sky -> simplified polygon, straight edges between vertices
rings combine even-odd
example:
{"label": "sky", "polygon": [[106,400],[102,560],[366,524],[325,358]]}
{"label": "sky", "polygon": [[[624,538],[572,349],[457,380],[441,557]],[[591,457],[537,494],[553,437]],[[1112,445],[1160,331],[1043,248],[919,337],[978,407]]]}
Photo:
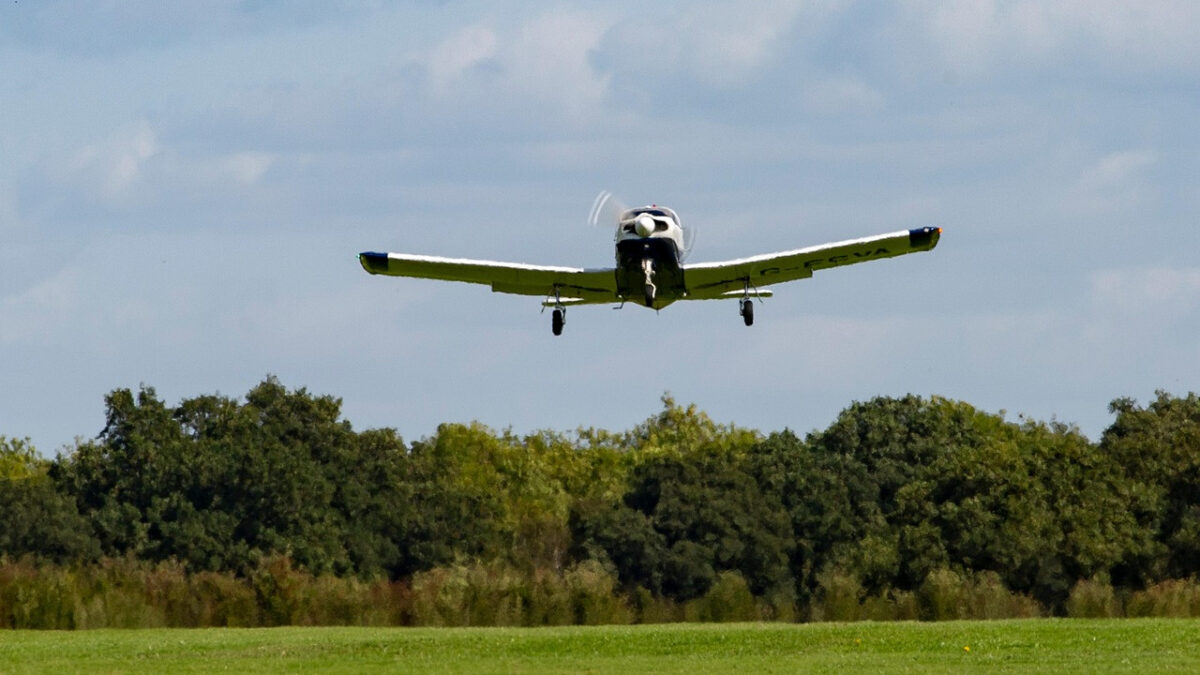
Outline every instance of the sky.
{"label": "sky", "polygon": [[[963,400],[989,413],[1074,424],[1095,441],[1111,422],[1110,400],[1195,391],[1200,373],[1200,3],[1177,1],[753,2],[196,2],[19,0],[0,5],[0,435],[29,439],[48,457],[102,432],[107,392],[150,385],[168,405],[211,392],[239,398],[270,374],[287,386],[339,397],[354,429],[393,427],[408,441],[433,435],[441,423],[478,421],[498,430],[628,429],[660,411],[666,393],[724,422],[763,431],[824,429],[852,402],[911,393]],[[697,235],[690,261],[716,261],[929,225],[945,229],[936,251],[831,270],[775,288],[747,329],[734,302],[680,302],[658,313],[637,306],[572,308],[559,338],[536,298],[491,293],[486,286],[370,276],[356,262],[359,251],[391,251],[582,267],[612,265],[612,232],[586,224],[593,197],[608,189],[628,204],[669,205]]]}

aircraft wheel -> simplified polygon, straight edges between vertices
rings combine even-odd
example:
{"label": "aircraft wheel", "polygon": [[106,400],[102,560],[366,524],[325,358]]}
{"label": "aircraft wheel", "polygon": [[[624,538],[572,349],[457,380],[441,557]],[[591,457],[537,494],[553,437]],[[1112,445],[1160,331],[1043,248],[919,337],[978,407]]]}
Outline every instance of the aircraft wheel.
{"label": "aircraft wheel", "polygon": [[552,315],[552,331],[555,336],[561,335],[565,321],[564,311],[561,309],[554,309]]}
{"label": "aircraft wheel", "polygon": [[742,301],[741,314],[746,326],[752,326],[754,319],[753,302],[748,299]]}
{"label": "aircraft wheel", "polygon": [[656,288],[650,284],[646,284],[644,291],[645,303],[647,307],[653,307],[656,293]]}

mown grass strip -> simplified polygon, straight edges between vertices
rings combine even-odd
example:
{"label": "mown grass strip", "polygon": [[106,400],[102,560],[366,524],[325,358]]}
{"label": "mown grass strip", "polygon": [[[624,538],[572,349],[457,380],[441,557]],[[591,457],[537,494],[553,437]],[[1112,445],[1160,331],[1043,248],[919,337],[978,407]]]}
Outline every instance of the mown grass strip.
{"label": "mown grass strip", "polygon": [[1060,620],[1055,619],[980,622],[809,624],[674,624],[667,625],[542,628],[312,628],[91,631],[68,632],[17,631],[0,633],[0,672],[196,672],[229,671],[275,672],[319,669],[331,672],[397,671],[450,672],[705,672],[885,671],[944,672],[966,668],[1005,671],[1093,672],[1168,671],[1200,672],[1200,620]]}

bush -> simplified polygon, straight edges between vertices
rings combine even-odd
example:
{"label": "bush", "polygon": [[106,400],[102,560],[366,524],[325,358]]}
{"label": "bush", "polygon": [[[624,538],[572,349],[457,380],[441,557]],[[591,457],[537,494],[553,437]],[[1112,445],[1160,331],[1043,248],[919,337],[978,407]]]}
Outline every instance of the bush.
{"label": "bush", "polygon": [[562,625],[572,625],[575,621],[572,594],[561,574],[539,570],[535,570],[530,581],[530,593],[525,618],[525,624],[535,626]]}
{"label": "bush", "polygon": [[1200,584],[1195,580],[1168,580],[1155,585],[1143,591],[1133,593],[1128,602],[1127,611],[1129,617],[1162,617],[1179,618],[1200,617]]}
{"label": "bush", "polygon": [[465,568],[458,566],[453,567],[439,567],[415,574],[412,579],[412,624],[419,626],[464,626],[469,624],[468,592]]}
{"label": "bush", "polygon": [[920,619],[928,621],[952,620],[965,618],[967,595],[963,578],[955,572],[947,569],[940,569],[930,572],[918,590]]}
{"label": "bush", "polygon": [[75,629],[76,592],[74,575],[68,569],[52,566],[36,567],[27,560],[13,562],[0,558],[0,628],[25,629]]}
{"label": "bush", "polygon": [[1120,615],[1120,610],[1114,590],[1107,575],[1098,575],[1090,579],[1078,581],[1071,590],[1065,605],[1067,616],[1074,618],[1108,618]]}
{"label": "bush", "polygon": [[255,627],[263,625],[257,593],[247,582],[228,574],[213,572],[200,572],[190,577],[189,587],[194,597],[194,602],[179,609],[180,613],[172,626],[211,627]]}
{"label": "bush", "polygon": [[151,571],[146,564],[127,559],[105,559],[98,565],[78,569],[74,573],[76,583],[74,591],[75,607],[74,627],[82,629],[103,628],[137,628],[166,626],[166,616],[161,606],[152,605],[147,583]]}
{"label": "bush", "polygon": [[637,587],[632,594],[632,602],[637,622],[643,624],[666,623],[679,622],[684,620],[683,608],[679,604],[668,598],[656,595],[642,587]]}
{"label": "bush", "polygon": [[687,602],[684,607],[684,616],[687,621],[716,622],[758,621],[763,620],[763,613],[741,574],[735,571],[726,571],[719,574],[716,581],[703,597]]}
{"label": "bush", "polygon": [[988,571],[977,574],[967,588],[966,618],[978,620],[988,619],[1032,618],[1042,615],[1041,607],[1034,599],[1026,595],[1010,591],[996,572]]}
{"label": "bush", "polygon": [[618,624],[628,624],[633,622],[634,614],[616,590],[616,579],[596,560],[586,560],[567,570],[564,576],[567,587],[570,593],[575,623],[583,625]]}
{"label": "bush", "polygon": [[817,599],[810,614],[813,621],[856,621],[863,617],[861,602],[864,594],[862,586],[857,577],[841,571],[827,570],[818,576]]}
{"label": "bush", "polygon": [[861,619],[875,621],[917,621],[920,615],[919,602],[915,593],[896,589],[885,589],[878,594],[868,597],[862,602]]}

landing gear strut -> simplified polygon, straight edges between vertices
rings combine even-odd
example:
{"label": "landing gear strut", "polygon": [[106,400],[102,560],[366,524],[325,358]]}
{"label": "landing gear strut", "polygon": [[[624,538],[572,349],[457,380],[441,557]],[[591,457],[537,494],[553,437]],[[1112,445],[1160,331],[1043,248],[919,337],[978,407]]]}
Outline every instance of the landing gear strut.
{"label": "landing gear strut", "polygon": [[642,267],[645,281],[644,292],[645,305],[652,308],[656,297],[656,286],[654,283],[654,276],[655,272],[652,258],[642,258]]}

